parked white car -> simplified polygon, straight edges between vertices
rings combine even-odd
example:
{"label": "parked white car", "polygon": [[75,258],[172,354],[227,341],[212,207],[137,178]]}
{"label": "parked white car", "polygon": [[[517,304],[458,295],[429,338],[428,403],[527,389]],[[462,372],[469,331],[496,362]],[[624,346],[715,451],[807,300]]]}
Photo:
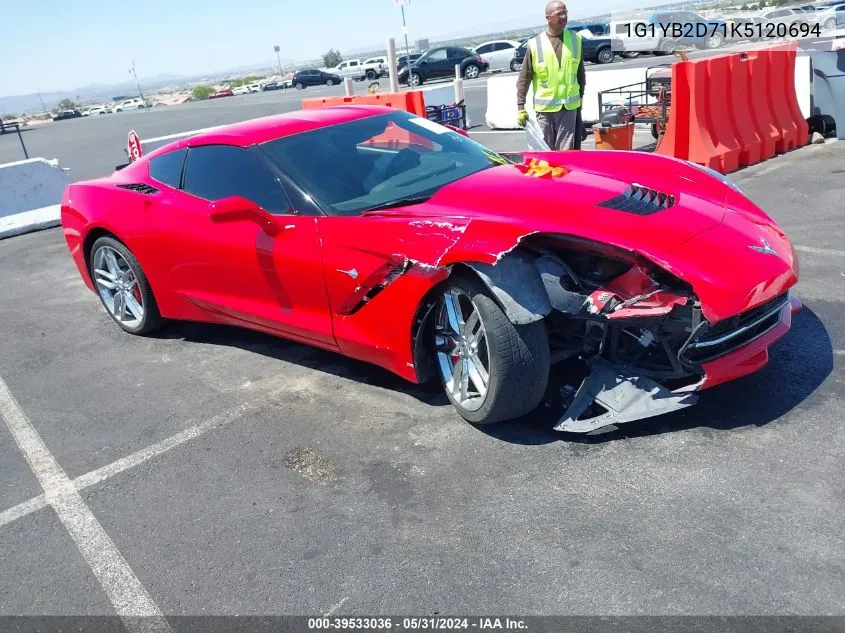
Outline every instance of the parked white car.
{"label": "parked white car", "polygon": [[130,99],[127,99],[123,101],[114,108],[114,112],[128,111],[129,110],[145,109],[149,106],[140,98],[134,98]]}
{"label": "parked white car", "polygon": [[817,11],[816,18],[821,27],[826,30],[835,29],[838,17],[841,23],[845,18],[845,3],[838,4],[822,7]]}
{"label": "parked white car", "polygon": [[233,95],[240,95],[247,94],[251,91],[250,90],[248,85],[243,85],[233,89],[232,90]]}
{"label": "parked white car", "polygon": [[83,111],[83,116],[97,115],[102,114],[111,113],[112,109],[106,106],[99,105],[101,106],[93,106],[88,109],[84,112]]}
{"label": "parked white car", "polygon": [[472,50],[490,64],[488,69],[492,72],[495,71],[510,70],[515,51],[520,47],[521,42],[512,40],[496,40],[482,43]]}

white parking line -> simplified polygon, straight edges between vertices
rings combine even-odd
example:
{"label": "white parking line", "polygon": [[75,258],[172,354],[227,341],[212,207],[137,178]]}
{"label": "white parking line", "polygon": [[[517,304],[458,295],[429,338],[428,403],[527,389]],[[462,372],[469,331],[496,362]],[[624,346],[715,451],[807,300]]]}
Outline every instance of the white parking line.
{"label": "white parking line", "polygon": [[[71,482],[76,491],[80,491],[137,466],[182,444],[217,428],[227,425],[256,406],[254,403],[246,403],[218,415],[202,423],[193,425],[181,432],[96,470],[79,476]],[[40,495],[0,513],[0,527],[1,527],[50,505],[45,495]]]}
{"label": "white parking line", "polygon": [[42,487],[47,501],[53,508],[74,541],[128,630],[149,632],[156,631],[173,633],[169,625],[117,548],[72,484],[10,392],[4,380],[0,377],[0,413]]}
{"label": "white parking line", "polygon": [[794,247],[796,251],[816,254],[836,256],[845,257],[845,251],[830,249],[807,246],[799,245],[795,245]]}

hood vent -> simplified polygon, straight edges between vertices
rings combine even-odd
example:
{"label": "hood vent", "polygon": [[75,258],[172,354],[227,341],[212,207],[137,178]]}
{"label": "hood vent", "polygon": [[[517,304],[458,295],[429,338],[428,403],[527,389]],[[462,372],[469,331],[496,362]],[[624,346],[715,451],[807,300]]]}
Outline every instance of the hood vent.
{"label": "hood vent", "polygon": [[635,184],[631,184],[622,194],[599,204],[599,206],[644,216],[650,215],[666,209],[674,205],[674,196]]}
{"label": "hood vent", "polygon": [[117,187],[131,190],[147,195],[157,194],[159,190],[152,186],[144,183],[133,183],[131,184],[118,184]]}

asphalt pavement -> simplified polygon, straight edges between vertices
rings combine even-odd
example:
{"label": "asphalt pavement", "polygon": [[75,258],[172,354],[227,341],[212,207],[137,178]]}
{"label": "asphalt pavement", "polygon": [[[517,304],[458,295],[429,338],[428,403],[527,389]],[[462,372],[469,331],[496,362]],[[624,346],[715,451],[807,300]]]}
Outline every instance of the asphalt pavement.
{"label": "asphalt pavement", "polygon": [[[842,208],[845,144],[831,143],[802,148],[733,175],[745,192],[780,222],[796,244],[802,261],[799,293],[806,302],[789,335],[774,348],[770,364],[758,374],[712,390],[692,409],[593,436],[558,434],[543,412],[501,426],[476,428],[459,419],[437,387],[414,386],[374,367],[311,348],[231,328],[175,323],[154,337],[134,337],[120,332],[79,279],[59,229],[0,240],[0,376],[13,396],[16,425],[32,428],[61,471],[48,481],[57,506],[45,506],[40,484],[5,424],[0,432],[0,614],[114,614],[113,595],[138,582],[134,603],[148,601],[167,615],[280,614],[352,614],[845,615],[844,469],[845,258]],[[67,122],[26,134],[35,148],[42,140],[74,165],[75,175],[91,175],[112,162],[128,126],[147,137],[290,107],[302,94],[270,93],[149,112]],[[23,448],[39,447],[28,435]]]}

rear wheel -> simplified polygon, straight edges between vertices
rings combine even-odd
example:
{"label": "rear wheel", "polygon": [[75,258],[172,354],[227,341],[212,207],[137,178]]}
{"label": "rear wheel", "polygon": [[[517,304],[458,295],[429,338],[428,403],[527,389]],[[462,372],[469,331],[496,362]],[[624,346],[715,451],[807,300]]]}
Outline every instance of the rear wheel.
{"label": "rear wheel", "polygon": [[301,82],[297,82],[295,85],[295,86],[297,90],[301,90],[305,87],[303,83]]}
{"label": "rear wheel", "polygon": [[474,64],[468,64],[464,70],[464,78],[469,79],[473,79],[478,77],[480,73],[480,69],[478,65]]}
{"label": "rear wheel", "polygon": [[408,81],[410,86],[417,86],[423,84],[422,78],[419,74],[414,72],[409,75]]}
{"label": "rear wheel", "polygon": [[335,82],[332,79],[328,79],[326,83],[327,86],[333,86]]}
{"label": "rear wheel", "polygon": [[512,60],[510,64],[510,68],[512,72],[520,72],[522,64],[518,61],[516,60]]}
{"label": "rear wheel", "polygon": [[448,398],[463,418],[474,424],[488,424],[514,419],[531,412],[540,404],[548,384],[550,361],[547,329],[543,320],[525,325],[513,325],[483,283],[474,276],[459,275],[447,281],[435,312],[434,347],[439,376]]}
{"label": "rear wheel", "polygon": [[137,259],[125,245],[111,237],[105,236],[96,240],[92,247],[89,259],[89,273],[104,307],[115,322],[126,332],[140,335],[149,333],[160,327],[163,321],[146,277]]}

